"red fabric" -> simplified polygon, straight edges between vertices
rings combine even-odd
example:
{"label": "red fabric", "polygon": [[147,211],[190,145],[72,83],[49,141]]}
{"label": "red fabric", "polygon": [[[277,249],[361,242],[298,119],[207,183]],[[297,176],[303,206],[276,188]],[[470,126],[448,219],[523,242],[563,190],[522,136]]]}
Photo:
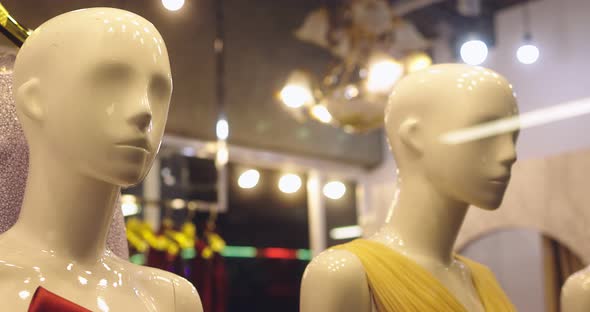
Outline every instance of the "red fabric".
{"label": "red fabric", "polygon": [[91,312],[91,311],[76,304],[72,302],[60,297],[52,293],[41,287],[38,287],[33,297],[28,310],[30,312]]}
{"label": "red fabric", "polygon": [[206,243],[199,239],[194,246],[197,252],[197,257],[193,260],[192,273],[189,279],[195,286],[199,292],[204,312],[227,312],[227,300],[228,280],[223,256],[215,252],[211,258],[206,259],[201,256],[204,249],[208,247]]}
{"label": "red fabric", "polygon": [[[174,273],[178,275],[182,275],[182,268],[181,259],[179,254],[171,254],[166,250],[158,250],[154,248],[150,248],[147,254],[147,260],[145,265]],[[161,229],[156,233],[156,237],[165,236],[165,231],[172,228],[163,224]]]}

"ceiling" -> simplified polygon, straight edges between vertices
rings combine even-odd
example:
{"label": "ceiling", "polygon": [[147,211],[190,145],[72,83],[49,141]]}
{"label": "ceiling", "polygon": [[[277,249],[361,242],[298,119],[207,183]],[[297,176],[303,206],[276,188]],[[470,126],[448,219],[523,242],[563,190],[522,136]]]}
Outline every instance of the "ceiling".
{"label": "ceiling", "polygon": [[[314,46],[299,41],[291,34],[301,23],[307,13],[319,6],[323,2],[315,0],[259,0],[253,1],[225,0],[223,7],[223,27],[225,31],[225,72],[223,79],[225,86],[225,109],[231,132],[229,142],[233,144],[332,160],[369,167],[379,164],[381,160],[383,139],[380,131],[364,134],[349,134],[337,129],[314,122],[299,123],[285,113],[274,97],[291,70],[302,67],[320,75],[334,61],[328,53]],[[167,12],[158,0],[134,1],[114,1],[1,0],[3,4],[19,22],[31,28],[37,27],[44,21],[61,13],[85,7],[107,6],[125,9],[143,16],[149,20],[160,30],[168,47],[173,73],[174,89],[166,133],[204,140],[214,140],[217,115],[215,90],[216,66],[213,45],[216,27],[215,0],[186,0],[185,6],[178,12]],[[456,1],[443,1],[407,15],[424,35],[431,38],[438,35],[437,27],[440,21],[447,21],[456,27],[464,27],[466,21],[454,11]],[[484,1],[484,16],[492,16],[496,10],[522,2],[522,0],[499,0],[495,1]],[[11,45],[3,37],[0,44]],[[337,2],[324,1],[331,5]]]}

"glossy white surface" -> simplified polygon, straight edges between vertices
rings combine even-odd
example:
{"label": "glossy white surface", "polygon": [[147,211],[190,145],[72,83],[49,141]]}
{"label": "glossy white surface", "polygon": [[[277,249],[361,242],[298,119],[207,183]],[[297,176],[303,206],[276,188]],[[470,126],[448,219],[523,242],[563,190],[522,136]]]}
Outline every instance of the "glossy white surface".
{"label": "glossy white surface", "polygon": [[590,310],[590,267],[587,268],[576,273],[568,278],[562,289],[561,298],[561,312],[586,312]]}
{"label": "glossy white surface", "polygon": [[[470,203],[489,210],[499,207],[509,181],[512,164],[516,161],[515,144],[517,133],[505,133],[461,144],[451,144],[441,139],[448,133],[515,116],[518,112],[512,86],[502,77],[491,70],[460,64],[442,64],[408,75],[398,83],[393,92],[386,112],[385,127],[391,148],[399,168],[397,193],[386,224],[371,238],[405,255],[429,271],[470,311],[484,311],[472,281],[471,273],[465,265],[453,258],[453,246]],[[375,311],[363,267],[355,256],[343,250],[328,250],[315,258],[306,270],[302,282],[301,311]]]}
{"label": "glossy white surface", "polygon": [[0,236],[0,301],[5,309],[12,311],[27,311],[34,290],[39,286],[93,311],[202,311],[200,300],[194,287],[187,281],[170,273],[155,269],[137,266],[116,257],[105,249],[105,241],[115,201],[121,187],[139,183],[146,175],[159,148],[166,121],[172,88],[172,82],[167,51],[161,36],[150,22],[130,12],[108,8],[93,8],[66,13],[44,23],[30,36],[18,54],[14,70],[14,87],[18,113],[30,147],[30,169],[20,218],[13,228]]}

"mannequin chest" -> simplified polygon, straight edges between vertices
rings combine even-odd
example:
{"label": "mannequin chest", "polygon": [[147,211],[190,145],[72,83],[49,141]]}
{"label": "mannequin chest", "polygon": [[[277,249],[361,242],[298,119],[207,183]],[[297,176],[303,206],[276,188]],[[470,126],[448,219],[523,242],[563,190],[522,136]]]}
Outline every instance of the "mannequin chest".
{"label": "mannequin chest", "polygon": [[0,301],[4,309],[11,311],[27,311],[36,289],[40,286],[60,297],[93,311],[170,311],[174,309],[174,297],[172,285],[167,279],[158,277],[150,268],[137,267],[127,263],[106,262],[90,270],[84,270],[64,262],[56,261],[36,261],[31,257],[19,257],[19,261],[5,257],[0,258]]}

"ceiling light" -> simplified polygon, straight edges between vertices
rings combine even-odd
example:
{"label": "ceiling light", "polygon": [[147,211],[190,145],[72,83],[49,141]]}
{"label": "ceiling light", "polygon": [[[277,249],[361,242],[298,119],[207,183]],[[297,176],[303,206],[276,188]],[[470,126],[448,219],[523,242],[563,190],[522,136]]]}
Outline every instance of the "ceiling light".
{"label": "ceiling light", "polygon": [[229,135],[229,125],[227,121],[223,118],[222,118],[217,121],[216,128],[216,134],[218,139],[221,140],[227,140],[227,139]]}
{"label": "ceiling light", "polygon": [[311,115],[316,119],[323,123],[330,123],[332,120],[332,116],[326,108],[325,106],[321,105],[316,105],[312,107],[311,111]]}
{"label": "ceiling light", "polygon": [[181,209],[185,207],[186,205],[186,204],[185,200],[178,198],[171,200],[170,205],[171,208],[176,209]]}
{"label": "ceiling light", "polygon": [[254,188],[258,183],[260,178],[260,172],[254,169],[250,169],[245,171],[240,175],[238,179],[238,183],[239,187],[246,189]]}
{"label": "ceiling light", "polygon": [[216,161],[215,159],[216,167],[219,168],[223,167],[228,163],[229,159],[229,151],[227,146],[227,142],[224,140],[218,140],[216,145],[217,149],[216,154]]}
{"label": "ceiling light", "polygon": [[361,227],[357,225],[352,225],[354,226],[347,226],[339,227],[331,229],[329,233],[330,237],[331,238],[335,240],[348,239],[359,237],[362,235],[362,229]]}
{"label": "ceiling light", "polygon": [[297,192],[300,188],[302,184],[301,178],[298,175],[294,174],[285,174],[280,178],[279,183],[278,185],[280,190],[285,193],[289,194]]}
{"label": "ceiling light", "polygon": [[392,59],[387,59],[383,60],[380,60],[373,63],[369,66],[369,70],[367,84],[367,89],[369,92],[380,93],[388,93],[393,87],[396,82],[400,79],[403,74],[404,70],[403,65],[397,62]]}
{"label": "ceiling light", "polygon": [[283,103],[287,106],[291,108],[299,108],[313,101],[313,97],[310,90],[302,85],[292,84],[287,84],[280,92],[280,98]]}
{"label": "ceiling light", "polygon": [[406,67],[408,72],[410,73],[424,69],[432,65],[432,60],[429,55],[423,52],[417,52],[419,53],[414,53],[407,57],[405,63],[406,61]]}
{"label": "ceiling light", "polygon": [[460,53],[462,60],[466,63],[470,65],[479,65],[483,63],[486,59],[488,54],[488,50],[487,46],[483,41],[479,40],[471,40],[464,43],[463,44],[460,49]]}
{"label": "ceiling light", "polygon": [[345,88],[344,92],[344,96],[348,99],[351,99],[357,97],[359,94],[359,92],[358,88],[354,85],[349,85]]}
{"label": "ceiling light", "polygon": [[521,63],[526,64],[531,64],[535,63],[538,59],[540,54],[538,49],[535,45],[529,44],[525,44],[521,46],[520,46],[517,51],[517,58]]}
{"label": "ceiling light", "polygon": [[331,181],[324,185],[323,190],[323,194],[328,198],[336,200],[342,198],[346,192],[346,187],[343,182],[337,181]]}
{"label": "ceiling light", "polygon": [[176,11],[180,9],[184,6],[185,0],[162,0],[162,3],[165,8],[170,11]]}

